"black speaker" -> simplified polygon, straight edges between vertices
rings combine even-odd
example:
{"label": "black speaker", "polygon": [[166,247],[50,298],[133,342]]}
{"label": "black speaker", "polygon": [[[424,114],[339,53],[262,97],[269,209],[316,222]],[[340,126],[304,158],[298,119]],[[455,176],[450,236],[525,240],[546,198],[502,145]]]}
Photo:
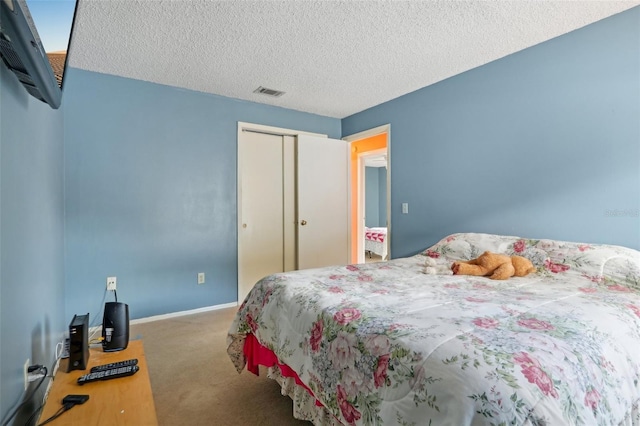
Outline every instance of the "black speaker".
{"label": "black speaker", "polygon": [[127,348],[129,340],[129,310],[127,304],[119,302],[108,302],[105,304],[102,328],[102,335],[103,339],[102,344],[104,352],[115,351],[119,351]]}
{"label": "black speaker", "polygon": [[69,348],[68,371],[69,372],[73,370],[84,370],[86,369],[89,357],[88,331],[89,325],[89,314],[84,315],[74,315],[74,316],[69,326]]}

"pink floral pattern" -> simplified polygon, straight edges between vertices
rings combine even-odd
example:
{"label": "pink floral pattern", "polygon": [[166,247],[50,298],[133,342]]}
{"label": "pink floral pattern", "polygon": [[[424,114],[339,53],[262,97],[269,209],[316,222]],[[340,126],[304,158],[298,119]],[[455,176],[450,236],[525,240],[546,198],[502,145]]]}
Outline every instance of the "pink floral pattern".
{"label": "pink floral pattern", "polygon": [[390,356],[388,354],[382,356],[378,358],[378,362],[377,367],[374,373],[374,383],[376,387],[380,387],[384,385],[387,377],[387,369],[389,364],[389,360]]}
{"label": "pink floral pattern", "polygon": [[495,328],[499,325],[499,321],[496,320],[492,318],[477,318],[472,321],[472,323],[478,327],[488,329]]}
{"label": "pink floral pattern", "polygon": [[611,291],[624,292],[630,292],[632,291],[629,287],[618,284],[614,284],[614,285],[607,286],[607,289]]}
{"label": "pink floral pattern", "polygon": [[310,344],[313,351],[318,351],[320,342],[322,340],[323,330],[323,323],[320,319],[314,323],[311,333],[310,340]]}
{"label": "pink floral pattern", "polygon": [[337,387],[337,399],[340,410],[347,424],[351,425],[355,425],[355,422],[361,418],[361,413],[348,401],[346,392],[339,384]]}
{"label": "pink floral pattern", "polygon": [[[452,234],[418,255],[377,264],[348,265],[268,276],[257,283],[239,310],[228,332],[228,353],[239,372],[246,366],[241,344],[250,332],[282,362],[294,370],[311,392],[292,393],[298,414],[319,426],[329,421],[346,425],[409,424],[574,424],[617,425],[623,419],[630,419],[630,424],[640,424],[640,357],[640,252],[621,247],[481,234]],[[538,270],[530,276],[498,282],[482,277],[423,274],[426,257],[436,257],[443,262],[473,258],[486,250],[529,257]],[[312,401],[307,409],[302,407],[305,396]]]}
{"label": "pink floral pattern", "polygon": [[347,324],[360,318],[362,313],[357,309],[353,308],[344,308],[339,311],[334,315],[334,319],[338,324],[343,325]]}
{"label": "pink floral pattern", "polygon": [[440,257],[440,253],[439,253],[436,251],[430,250],[428,250],[425,252],[427,256],[432,258],[436,259]]}
{"label": "pink floral pattern", "polygon": [[523,239],[516,241],[513,246],[513,248],[514,252],[520,254],[524,252],[526,248],[526,243]]}
{"label": "pink floral pattern", "polygon": [[545,263],[545,267],[550,271],[554,273],[559,273],[564,272],[570,269],[570,265],[555,263],[548,259]]}
{"label": "pink floral pattern", "polygon": [[543,394],[554,398],[558,398],[558,394],[554,387],[553,383],[549,376],[544,371],[537,360],[533,359],[526,353],[519,353],[514,356],[514,360],[520,365],[522,373],[530,383],[536,384]]}
{"label": "pink floral pattern", "polygon": [[535,318],[524,318],[517,321],[518,325],[527,328],[534,330],[552,330],[555,328],[551,324],[545,321],[542,321]]}
{"label": "pink floral pattern", "polygon": [[631,304],[626,305],[635,313],[635,315],[639,317],[640,319],[640,306],[638,306]]}
{"label": "pink floral pattern", "polygon": [[589,407],[593,410],[595,411],[600,401],[600,396],[599,392],[595,389],[592,389],[586,393],[585,396],[584,400],[584,404]]}

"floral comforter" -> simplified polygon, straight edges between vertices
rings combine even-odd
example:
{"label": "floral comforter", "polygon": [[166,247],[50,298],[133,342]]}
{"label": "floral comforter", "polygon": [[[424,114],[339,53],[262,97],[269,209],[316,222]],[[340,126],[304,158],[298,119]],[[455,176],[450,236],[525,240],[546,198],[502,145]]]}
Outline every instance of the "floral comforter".
{"label": "floral comforter", "polygon": [[[418,255],[381,263],[331,267],[272,275],[259,281],[241,306],[228,334],[229,354],[239,372],[245,367],[242,345],[249,333],[275,354],[280,362],[292,368],[325,412],[325,417],[306,414],[317,425],[325,423],[327,411],[332,420],[347,425],[640,425],[640,252],[628,248],[481,234],[453,234]],[[485,250],[529,257],[538,271],[523,278],[495,281],[482,277],[424,274],[426,256],[448,265],[454,260],[475,258]]]}

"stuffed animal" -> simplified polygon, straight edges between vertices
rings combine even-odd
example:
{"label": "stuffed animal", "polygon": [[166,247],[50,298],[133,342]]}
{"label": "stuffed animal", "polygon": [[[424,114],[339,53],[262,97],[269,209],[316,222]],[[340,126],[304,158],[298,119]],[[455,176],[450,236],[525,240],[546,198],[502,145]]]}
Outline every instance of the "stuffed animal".
{"label": "stuffed animal", "polygon": [[486,276],[492,279],[499,280],[504,280],[513,276],[522,277],[536,270],[531,261],[521,256],[510,256],[486,251],[475,259],[467,261],[458,261],[454,262],[451,268],[454,275],[463,275]]}
{"label": "stuffed animal", "polygon": [[425,263],[425,267],[423,272],[426,274],[437,275],[453,275],[453,270],[452,272],[451,267],[448,262],[447,264],[441,263],[439,265],[435,258],[427,257]]}

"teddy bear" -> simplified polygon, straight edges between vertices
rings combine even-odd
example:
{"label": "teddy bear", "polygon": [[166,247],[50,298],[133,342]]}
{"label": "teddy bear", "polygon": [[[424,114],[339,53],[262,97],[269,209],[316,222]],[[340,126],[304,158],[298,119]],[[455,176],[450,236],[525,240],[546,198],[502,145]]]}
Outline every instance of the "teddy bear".
{"label": "teddy bear", "polygon": [[423,271],[425,274],[438,275],[453,275],[453,270],[452,272],[451,267],[448,262],[447,264],[441,263],[440,264],[433,258],[427,257],[425,261],[425,267]]}
{"label": "teddy bear", "polygon": [[489,251],[485,251],[484,253],[475,259],[467,261],[455,261],[451,268],[454,275],[463,275],[486,276],[495,280],[504,280],[514,276],[519,277],[523,277],[535,271],[536,269],[530,260],[521,256],[511,256],[493,253]]}

